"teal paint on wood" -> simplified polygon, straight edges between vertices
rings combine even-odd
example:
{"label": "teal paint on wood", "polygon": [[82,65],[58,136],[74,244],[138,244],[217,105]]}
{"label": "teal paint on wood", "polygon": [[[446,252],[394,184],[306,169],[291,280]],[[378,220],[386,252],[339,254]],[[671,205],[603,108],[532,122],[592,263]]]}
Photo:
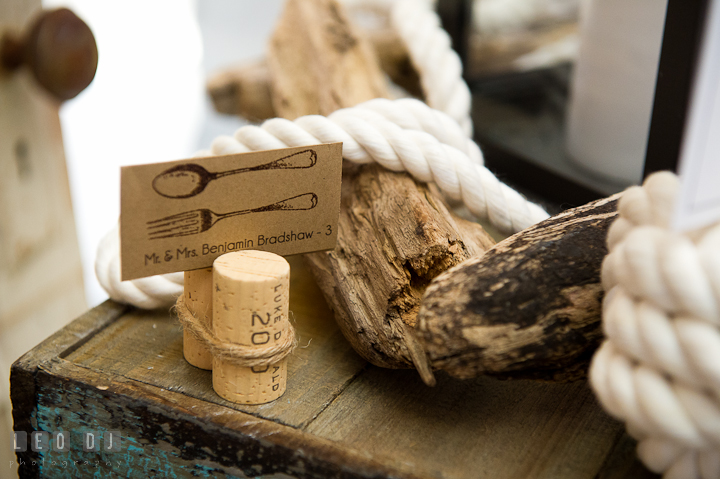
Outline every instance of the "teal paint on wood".
{"label": "teal paint on wood", "polygon": [[[110,458],[111,453],[83,452],[77,442],[70,452],[67,471],[60,471],[61,477],[224,477],[232,479],[258,478],[323,478],[332,477],[367,478],[400,476],[380,464],[323,440],[318,440],[292,428],[251,416],[245,413],[213,404],[119,376],[109,376],[100,371],[80,367],[62,359],[56,359],[40,366],[35,376],[35,405],[37,424],[32,430],[59,430],[74,431],[78,436],[84,430],[118,430],[126,434],[124,462],[119,465]],[[47,451],[38,457],[38,474],[29,469],[20,477],[56,477],[58,472],[49,470],[53,463],[68,458],[55,451]],[[111,384],[108,388],[98,389],[98,384]]]}
{"label": "teal paint on wood", "polygon": [[[101,394],[76,386],[75,387],[54,389],[42,388],[38,389],[37,430],[50,432],[65,431],[70,433],[71,451],[58,453],[51,448],[39,455],[38,463],[41,477],[62,478],[96,477],[102,478],[114,475],[131,478],[143,478],[160,477],[173,479],[187,477],[225,477],[229,479],[242,479],[249,476],[229,474],[220,468],[196,463],[211,458],[213,450],[208,450],[205,459],[194,454],[189,460],[181,449],[172,445],[173,434],[177,432],[169,421],[159,429],[143,430],[142,414],[134,414],[132,410],[118,407]],[[88,431],[100,434],[97,438],[102,449],[104,433],[115,430],[122,433],[120,452],[86,452],[82,450],[82,433]]]}

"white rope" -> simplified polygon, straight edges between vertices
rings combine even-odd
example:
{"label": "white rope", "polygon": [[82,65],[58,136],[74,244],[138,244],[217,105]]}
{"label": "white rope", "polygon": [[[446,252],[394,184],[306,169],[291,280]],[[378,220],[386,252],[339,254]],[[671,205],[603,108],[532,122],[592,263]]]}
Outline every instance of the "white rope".
{"label": "white rope", "polygon": [[464,131],[455,120],[448,115],[419,101],[410,99],[402,99],[391,101],[384,99],[375,99],[363,103],[357,107],[374,111],[382,115],[387,119],[404,129],[424,131],[434,136],[441,142],[459,149],[466,153],[474,163],[484,164],[483,156],[478,145],[466,135]]}
{"label": "white rope", "polygon": [[[462,200],[471,212],[481,218],[487,218],[502,231],[517,232],[548,217],[546,212],[500,181],[482,165],[482,156],[476,144],[463,135],[458,125],[443,113],[433,110],[417,99],[394,100],[375,99],[352,108],[339,110],[326,117],[315,115],[301,117],[293,121],[278,118],[269,120],[259,126],[248,125],[241,128],[232,136],[221,136],[215,139],[208,154],[217,155],[337,142],[343,142],[343,158],[356,163],[376,162],[393,171],[406,171],[422,182],[435,181],[443,193],[456,200]],[[97,275],[112,298],[146,308],[151,308],[169,305],[172,297],[167,295],[165,285],[156,288],[163,296],[153,303],[147,293],[155,287],[152,277],[132,282],[133,287],[125,286],[119,280],[117,243],[102,242],[98,254]],[[112,271],[105,269],[106,265],[114,267]]]}
{"label": "white rope", "polygon": [[470,115],[472,104],[471,92],[462,76],[462,62],[452,46],[452,39],[442,27],[440,19],[435,10],[435,0],[342,0],[349,9],[374,11],[382,16],[398,35],[407,50],[409,58],[419,76],[422,90],[428,105],[447,114],[460,125],[465,136],[473,137],[473,123]]}
{"label": "white rope", "polygon": [[619,216],[608,232],[608,255],[603,262],[602,279],[606,294],[603,306],[603,328],[607,338],[594,357],[590,372],[591,383],[599,399],[610,413],[627,424],[629,432],[639,440],[638,454],[648,468],[669,478],[720,478],[720,224],[686,234],[670,231],[669,226],[678,180],[674,174],[666,172],[650,176],[642,187],[633,187],[625,192],[619,203]]}
{"label": "white rope", "polygon": [[[415,118],[443,117],[442,113],[432,110],[419,100],[374,100],[356,107],[338,110],[327,117],[313,115],[301,117],[293,121],[277,118],[266,121],[262,126],[246,126],[239,129],[233,137],[221,136],[212,143],[211,153],[216,155],[292,146],[307,146],[319,143],[343,142],[343,158],[356,163],[377,163],[393,171],[407,171],[419,181],[434,181],[445,195],[453,199],[462,200],[471,212],[480,218],[488,218],[496,227],[505,232],[518,232],[548,217],[546,212],[500,181],[482,165],[482,158],[477,147],[472,141],[452,133],[440,136],[451,144],[444,143],[426,131],[426,126],[420,121],[403,123],[407,129],[390,120],[380,112],[388,110],[391,104],[408,117],[413,111],[423,111]],[[452,122],[447,119],[438,121],[447,131]]]}
{"label": "white rope", "polygon": [[129,281],[120,281],[119,249],[119,232],[116,226],[103,238],[99,244],[96,257],[95,267],[96,275],[101,285],[113,300],[121,303],[130,304],[143,309],[152,309],[163,308],[172,306],[177,298],[183,291],[184,274],[182,272],[150,277]]}
{"label": "white rope", "polygon": [[428,105],[447,114],[460,125],[468,138],[472,136],[473,127],[470,115],[472,98],[470,91],[462,76],[462,62],[451,46],[451,38],[442,27],[439,17],[432,8],[432,3],[424,0],[400,0],[393,5],[391,12],[391,24],[407,48],[412,63],[419,74],[420,80]]}

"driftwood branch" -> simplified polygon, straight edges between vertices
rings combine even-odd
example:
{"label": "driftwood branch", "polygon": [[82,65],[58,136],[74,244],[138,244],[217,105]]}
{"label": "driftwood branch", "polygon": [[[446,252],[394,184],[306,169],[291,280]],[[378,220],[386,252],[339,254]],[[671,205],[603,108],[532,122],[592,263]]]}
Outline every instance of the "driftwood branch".
{"label": "driftwood branch", "polygon": [[421,299],[431,280],[448,269],[488,249],[495,243],[480,226],[453,216],[439,197],[424,185],[419,185],[407,175],[388,171],[376,165],[357,168],[343,177],[343,194],[337,246],[333,252],[308,254],[309,262],[318,282],[334,312],[344,334],[362,356],[376,365],[393,368],[412,367],[413,362],[406,347],[406,326],[414,329]]}
{"label": "driftwood branch", "polygon": [[436,278],[426,292],[419,315],[417,333],[433,367],[460,378],[468,378],[480,375],[557,380],[573,380],[585,376],[591,355],[601,340],[600,314],[603,291],[600,281],[601,262],[607,253],[605,242],[608,227],[616,215],[617,195],[560,214],[500,242],[482,256],[468,261]]}
{"label": "driftwood branch", "polygon": [[382,29],[370,30],[366,30],[367,36],[380,63],[382,69],[394,83],[406,90],[411,95],[422,99],[423,94],[420,82],[419,74],[412,64],[407,49],[398,35],[392,28],[388,27]]}
{"label": "driftwood branch", "polygon": [[264,59],[251,63],[237,66],[220,72],[211,77],[208,81],[206,87],[215,108],[218,112],[226,114],[239,115],[252,121],[259,121],[275,117],[275,111],[272,104],[268,65]]}
{"label": "driftwood branch", "polygon": [[[214,74],[208,81],[206,87],[215,108],[219,113],[238,115],[253,121],[269,119],[277,116],[273,101],[269,68],[266,60],[262,59],[255,62],[231,67]],[[407,91],[411,95],[422,98],[422,92],[417,71],[413,67],[406,49],[395,32],[388,28],[365,31],[382,69],[392,81]]]}
{"label": "driftwood branch", "polygon": [[[422,294],[431,280],[443,271],[488,248],[493,242],[479,225],[471,224],[452,215],[436,192],[403,173],[393,173],[375,165],[358,167],[349,165],[343,175],[343,191],[337,246],[334,251],[306,255],[312,270],[346,337],[358,353],[374,364],[393,368],[412,367],[417,360],[422,371],[424,356],[411,335]],[[287,118],[316,113],[327,115],[337,108],[347,107],[387,93],[383,75],[365,39],[350,25],[340,7],[334,0],[289,0],[273,38],[268,56],[273,87],[273,101],[278,114]]]}
{"label": "driftwood branch", "polygon": [[267,60],[271,74],[272,99],[276,112],[288,119],[310,114],[328,114],[338,109],[354,105],[373,98],[388,96],[386,83],[370,45],[351,24],[338,3],[331,0],[316,0],[306,1],[290,0],[285,5],[284,11],[271,38]]}

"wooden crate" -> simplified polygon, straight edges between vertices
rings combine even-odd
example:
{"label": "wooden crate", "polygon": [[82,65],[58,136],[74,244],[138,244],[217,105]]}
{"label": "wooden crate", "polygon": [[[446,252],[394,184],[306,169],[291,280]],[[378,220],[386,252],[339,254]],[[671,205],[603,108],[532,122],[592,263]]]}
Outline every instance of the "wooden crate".
{"label": "wooden crate", "polygon": [[[526,381],[501,381],[485,378],[461,382],[440,374],[437,387],[428,389],[413,370],[383,370],[367,364],[355,354],[336,326],[330,312],[300,258],[291,258],[291,305],[302,345],[290,358],[288,392],[276,402],[258,406],[242,406],[226,402],[211,390],[211,373],[192,367],[182,358],[182,333],[175,319],[166,312],[146,312],[108,302],[88,312],[18,360],[12,367],[11,390],[16,431],[71,431],[71,452],[19,453],[21,477],[219,477],[380,478],[589,478],[652,477],[635,458],[633,441],[625,434],[622,425],[603,414],[586,383],[556,384]],[[121,452],[83,452],[76,437],[83,430],[113,430],[122,432]]]}
{"label": "wooden crate", "polygon": [[[26,67],[11,73],[0,66],[0,478],[7,478],[16,475],[7,465],[15,457],[10,443],[12,426],[8,385],[10,366],[20,355],[87,309],[80,252],[78,246],[58,111],[59,103],[39,86]],[[5,35],[26,33],[33,17],[41,8],[41,0],[1,0],[0,5],[0,41]]]}

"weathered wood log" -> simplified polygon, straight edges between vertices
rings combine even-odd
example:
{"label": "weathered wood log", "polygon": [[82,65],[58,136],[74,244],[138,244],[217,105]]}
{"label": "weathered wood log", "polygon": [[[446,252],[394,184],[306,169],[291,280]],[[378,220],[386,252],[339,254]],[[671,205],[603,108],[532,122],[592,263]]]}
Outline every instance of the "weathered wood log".
{"label": "weathered wood log", "polygon": [[275,117],[275,111],[272,104],[268,67],[266,61],[263,59],[252,63],[236,66],[220,72],[210,77],[207,83],[206,88],[217,111],[222,113],[242,116],[252,121],[259,121]]}
{"label": "weathered wood log", "polygon": [[[215,108],[219,113],[238,115],[253,121],[260,121],[277,116],[272,100],[269,68],[266,60],[262,59],[255,62],[231,67],[214,74],[208,81],[206,87]],[[368,30],[367,35],[383,71],[389,76],[391,80],[413,96],[423,97],[418,74],[411,63],[406,49],[395,32],[388,28],[378,30]]]}
{"label": "weathered wood log", "polygon": [[291,119],[310,114],[328,114],[338,109],[354,105],[373,98],[388,96],[386,83],[370,44],[350,23],[339,4],[334,0],[318,0],[306,1],[290,0],[285,5],[284,11],[271,38],[267,60],[271,74],[272,99],[276,112],[285,118]]}
{"label": "weathered wood log", "polygon": [[417,335],[434,368],[441,369],[458,378],[488,375],[510,378],[531,378],[553,380],[574,380],[585,376],[590,359],[601,339],[600,313],[603,291],[600,281],[601,262],[607,253],[605,241],[608,228],[616,215],[617,195],[560,214],[501,241],[483,255],[466,262],[436,278],[426,291],[418,318]]}
{"label": "weathered wood log", "polygon": [[418,73],[411,61],[407,49],[398,35],[391,27],[385,28],[364,30],[371,43],[380,63],[382,69],[390,78],[393,82],[404,89],[411,95],[419,98],[423,98],[423,94]]}
{"label": "weathered wood log", "polygon": [[338,244],[334,251],[307,255],[311,268],[332,309],[343,333],[362,356],[376,365],[393,368],[412,367],[413,360],[406,344],[407,327],[414,329],[421,299],[431,280],[446,270],[476,255],[481,254],[495,243],[480,226],[455,217],[449,212],[445,204],[425,186],[418,184],[405,174],[395,173],[376,165],[357,168],[344,176],[341,212],[338,228]]}
{"label": "weathered wood log", "polygon": [[[338,244],[334,251],[307,255],[308,262],[345,336],[359,354],[376,365],[394,368],[413,367],[414,361],[424,361],[424,355],[414,344],[409,331],[414,325],[421,297],[430,280],[445,270],[488,248],[494,242],[479,225],[471,224],[452,215],[445,206],[439,194],[403,173],[393,173],[375,165],[358,167],[349,165],[343,177],[343,194],[338,232]],[[335,0],[289,0],[272,42],[268,58],[271,68],[275,105],[279,115],[289,118],[311,113],[330,114],[335,108],[347,107],[386,93],[382,75],[364,38],[350,26]],[[350,95],[344,80],[352,78],[353,90]]]}

